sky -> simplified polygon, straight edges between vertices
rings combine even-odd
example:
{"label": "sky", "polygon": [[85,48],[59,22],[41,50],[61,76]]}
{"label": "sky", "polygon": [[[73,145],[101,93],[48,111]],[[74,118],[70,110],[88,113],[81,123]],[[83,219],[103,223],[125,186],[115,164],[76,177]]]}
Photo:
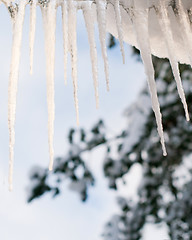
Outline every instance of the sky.
{"label": "sky", "polygon": [[[16,134],[13,187],[13,192],[8,192],[8,178],[9,142],[7,116],[8,83],[11,52],[12,32],[10,19],[5,7],[1,6],[0,11],[0,76],[1,80],[0,95],[0,227],[1,240],[49,240],[53,239],[62,240],[99,240],[105,223],[117,211],[116,192],[108,189],[107,182],[102,173],[102,163],[104,150],[101,148],[89,154],[86,160],[93,171],[97,180],[96,186],[89,190],[89,197],[87,203],[82,203],[77,194],[68,190],[68,182],[64,183],[63,194],[53,200],[51,196],[47,195],[27,205],[27,188],[30,184],[28,175],[33,165],[47,167],[49,162],[48,149],[47,116],[44,39],[42,22],[40,10],[37,11],[37,25],[35,43],[33,76],[29,74],[29,9],[27,8],[23,32],[22,49],[17,100],[16,123],[15,128]],[[81,14],[78,14],[78,85],[80,117],[80,127],[90,128],[99,118],[103,118],[109,130],[114,134],[118,132],[126,126],[126,120],[123,116],[124,109],[136,100],[138,94],[146,80],[142,64],[132,57],[130,46],[125,45],[126,62],[123,66],[119,45],[114,49],[108,51],[110,71],[110,92],[106,92],[106,88],[103,65],[98,38],[98,33],[96,33],[99,65],[99,86],[100,106],[98,111],[95,106],[94,92],[87,36]],[[62,156],[68,151],[66,137],[69,127],[76,127],[75,113],[70,63],[68,67],[68,85],[64,85],[63,55],[61,23],[61,13],[59,10],[57,19],[56,40],[55,79],[55,103],[56,107],[54,145],[55,156]],[[139,182],[139,177],[132,180],[133,184],[120,188],[122,195],[129,196],[135,193],[135,189]],[[152,233],[159,232],[159,239],[164,239],[164,234],[148,226],[145,235],[147,240],[154,239]]]}

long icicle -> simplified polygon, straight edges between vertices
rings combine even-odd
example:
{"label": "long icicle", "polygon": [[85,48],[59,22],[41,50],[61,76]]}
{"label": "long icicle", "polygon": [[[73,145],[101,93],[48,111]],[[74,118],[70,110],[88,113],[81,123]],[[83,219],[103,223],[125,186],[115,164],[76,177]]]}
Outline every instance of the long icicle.
{"label": "long icicle", "polygon": [[42,7],[42,12],[44,25],[45,37],[45,45],[46,63],[46,67],[47,89],[47,93],[48,115],[48,133],[49,151],[50,159],[49,166],[49,170],[52,170],[53,166],[53,162],[54,152],[53,146],[54,126],[55,111],[54,94],[54,79],[55,57],[55,42],[56,20],[56,1],[52,0],[48,5],[47,7]]}
{"label": "long icicle", "polygon": [[33,70],[33,64],[34,48],[35,33],[36,23],[36,8],[37,4],[36,0],[32,0],[32,2],[30,4],[30,25],[29,40],[30,56],[30,74],[32,74]]}
{"label": "long icicle", "polygon": [[115,0],[114,3],[115,16],[116,20],[116,25],[118,33],[118,37],[120,45],[121,53],[122,53],[123,63],[125,63],[125,56],[123,42],[123,32],[122,27],[121,16],[120,5],[119,0]]}
{"label": "long icicle", "polygon": [[91,10],[91,6],[89,2],[83,6],[83,12],[84,16],[85,24],[87,30],[89,43],[90,48],[90,52],[92,67],[92,71],[94,84],[95,94],[96,104],[96,108],[100,107],[99,106],[99,102],[98,85],[98,72],[97,57],[97,53],[95,40],[94,31],[94,23],[93,16]]}
{"label": "long icicle", "polygon": [[164,156],[168,155],[167,154],[165,146],[165,142],[164,138],[162,122],[162,116],[160,111],[160,107],[158,99],[156,85],[154,75],[154,70],[152,60],[150,44],[149,40],[148,23],[148,11],[146,8],[146,10],[134,12],[133,21],[136,32],[138,44],[140,49],[141,55],[145,69],[146,74],[148,79],[148,83],[152,101],[152,107],[155,114],[157,125],[157,129],[160,137],[163,153]]}
{"label": "long icicle", "polygon": [[96,0],[97,15],[97,19],[99,32],[100,43],[101,45],[102,55],[104,63],[105,75],[106,79],[107,89],[109,92],[109,74],[108,59],[107,55],[106,40],[106,0]]}
{"label": "long icicle", "polygon": [[61,6],[62,14],[62,20],[63,36],[63,40],[64,56],[64,81],[66,85],[67,83],[67,67],[68,51],[68,31],[67,16],[68,12],[67,9],[67,5],[66,1],[63,1]]}
{"label": "long icicle", "polygon": [[173,45],[174,42],[171,30],[170,22],[168,14],[168,10],[165,2],[164,0],[160,2],[159,6],[158,10],[159,9],[158,19],[163,35],[164,33],[165,39],[165,40],[168,52],[169,59],[172,69],[173,73],[176,83],[179,95],[183,104],[184,110],[185,110],[186,120],[188,121],[190,120],[188,111],[188,107],[186,101],[185,94],[183,88],[179,70],[178,62],[176,58],[175,57]]}
{"label": "long icicle", "polygon": [[18,12],[15,17],[13,24],[13,31],[12,52],[11,60],[10,73],[9,79],[8,98],[8,117],[9,139],[9,178],[8,180],[9,184],[9,188],[10,192],[12,189],[13,183],[13,167],[14,155],[15,133],[14,126],[15,126],[16,104],[17,89],[19,72],[19,67],[21,51],[21,45],[22,37],[23,25],[25,13],[26,0],[21,0],[19,6]]}
{"label": "long icicle", "polygon": [[191,67],[192,67],[192,35],[191,28],[190,24],[189,19],[185,10],[183,4],[181,0],[178,0],[177,3],[177,7],[179,18],[180,24],[180,28],[182,32],[182,35],[183,41],[185,45],[186,53],[188,53],[189,58]]}
{"label": "long icicle", "polygon": [[77,78],[77,38],[76,29],[77,21],[76,17],[77,11],[75,3],[73,0],[68,0],[68,35],[69,39],[68,39],[70,54],[71,52],[71,56],[72,74],[73,83],[74,93],[74,97],[76,113],[76,117],[77,125],[79,125],[79,113],[78,98],[77,89],[78,91]]}

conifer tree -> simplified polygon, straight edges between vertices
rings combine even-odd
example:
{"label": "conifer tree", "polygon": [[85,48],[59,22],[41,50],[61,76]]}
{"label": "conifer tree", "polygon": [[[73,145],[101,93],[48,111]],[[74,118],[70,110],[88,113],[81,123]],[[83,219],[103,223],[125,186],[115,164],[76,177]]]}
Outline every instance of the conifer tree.
{"label": "conifer tree", "polygon": [[[125,129],[118,135],[108,139],[106,128],[103,120],[99,120],[97,124],[93,126],[90,131],[83,129],[78,130],[72,129],[68,133],[69,146],[69,150],[66,155],[55,159],[54,169],[51,173],[46,169],[38,168],[34,168],[30,176],[32,187],[28,199],[28,203],[48,192],[56,196],[60,194],[60,187],[65,178],[71,179],[71,185],[80,195],[82,201],[86,201],[88,194],[88,189],[93,185],[96,180],[83,159],[83,153],[92,150],[101,145],[106,148],[106,156],[104,156],[103,169],[105,176],[110,188],[118,190],[116,182],[125,176],[135,164],[139,164],[142,168],[143,175],[140,186],[138,190],[138,199],[136,202],[131,199],[118,198],[118,203],[120,207],[120,213],[111,217],[111,218],[104,228],[102,236],[104,240],[136,240],[142,238],[142,230],[145,224],[150,221],[156,224],[165,223],[169,231],[170,239],[192,239],[192,168],[190,167],[192,147],[192,127],[191,123],[186,121],[182,104],[179,98],[176,86],[169,63],[166,59],[160,59],[153,56],[153,62],[155,70],[158,93],[163,119],[163,123],[166,140],[166,145],[168,156],[163,156],[156,125],[154,114],[151,108],[151,102],[147,86],[142,90],[135,103],[127,108],[126,113],[129,123]],[[185,65],[180,65],[180,70],[190,114],[192,119],[192,108],[190,103],[192,102],[192,72],[189,66]],[[115,159],[111,153],[112,143],[116,142],[117,156]],[[111,48],[115,44],[115,40],[111,36],[110,43]],[[78,168],[83,169],[81,176],[76,174]],[[55,182],[50,183],[49,179],[55,176]],[[134,50],[135,54],[139,56],[137,50]]]}

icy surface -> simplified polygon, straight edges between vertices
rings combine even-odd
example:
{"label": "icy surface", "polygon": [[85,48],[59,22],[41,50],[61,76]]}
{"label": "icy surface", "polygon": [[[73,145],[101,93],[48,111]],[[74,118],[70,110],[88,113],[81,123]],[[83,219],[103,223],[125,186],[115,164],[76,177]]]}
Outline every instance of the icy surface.
{"label": "icy surface", "polygon": [[83,8],[83,12],[85,21],[86,29],[87,29],[88,37],[90,48],[90,54],[92,65],[92,69],[94,84],[95,92],[96,104],[97,109],[99,105],[98,87],[98,74],[97,57],[97,53],[95,40],[94,33],[94,20],[93,15],[91,9],[91,5],[89,4],[85,4]]}
{"label": "icy surface", "polygon": [[188,109],[185,97],[184,91],[182,85],[181,79],[179,71],[178,63],[175,57],[175,50],[172,43],[174,42],[170,27],[170,22],[168,14],[168,7],[162,2],[162,3],[159,7],[159,11],[158,18],[160,25],[162,31],[165,38],[165,40],[167,48],[168,55],[170,62],[172,68],[173,74],[175,78],[178,90],[179,95],[183,104],[186,116],[187,121],[189,121],[189,116]]}
{"label": "icy surface", "polygon": [[115,0],[114,3],[115,17],[116,21],[116,25],[118,33],[118,36],[120,44],[121,51],[122,53],[123,63],[125,63],[125,56],[123,42],[123,35],[122,26],[121,15],[120,6],[120,2],[119,0]]}
{"label": "icy surface", "polygon": [[[141,53],[141,55],[145,69],[148,80],[149,87],[152,101],[152,107],[155,114],[157,124],[157,128],[161,141],[163,151],[163,155],[166,156],[167,155],[165,146],[165,142],[163,133],[162,120],[159,103],[158,100],[156,86],[155,81],[154,70],[152,60],[150,45],[149,40],[148,30],[146,22],[148,22],[148,10],[144,10],[142,11],[141,9],[137,10],[135,8],[134,12],[134,16],[133,20],[137,37],[139,46]],[[145,41],[143,41],[143,38],[145,38]]]}
{"label": "icy surface", "polygon": [[8,98],[8,116],[9,140],[10,157],[9,162],[9,189],[11,192],[12,188],[13,168],[14,151],[15,135],[14,125],[15,126],[16,104],[17,87],[19,74],[19,68],[20,56],[21,48],[22,34],[23,26],[25,11],[26,0],[21,0],[20,3],[19,7],[18,12],[13,21],[13,36],[12,49],[12,53],[10,71],[9,81]]}
{"label": "icy surface", "polygon": [[54,124],[55,113],[54,94],[54,78],[55,56],[55,40],[56,18],[56,1],[52,0],[51,4],[49,4],[47,8],[42,8],[43,19],[44,23],[45,38],[45,42],[46,64],[47,86],[47,93],[48,115],[48,135],[49,149],[50,161],[49,166],[49,170],[52,170],[54,153],[53,146]]}
{"label": "icy surface", "polygon": [[76,117],[77,125],[79,125],[79,108],[78,104],[77,87],[78,87],[77,84],[77,35],[76,30],[77,20],[76,18],[77,10],[75,1],[71,0],[69,0],[68,3],[68,35],[69,49],[71,56],[72,75],[74,92],[74,96],[76,113]]}
{"label": "icy surface", "polygon": [[32,74],[33,70],[33,58],[34,46],[35,34],[36,18],[36,4],[37,4],[36,0],[33,0],[32,4],[31,2],[30,11],[30,24],[29,39],[30,55],[30,74]]}
{"label": "icy surface", "polygon": [[107,90],[109,90],[109,77],[108,62],[106,46],[106,1],[98,0],[96,0],[97,21],[98,23],[99,35],[101,46],[102,54],[104,62],[105,76],[106,78]]}
{"label": "icy surface", "polygon": [[64,76],[65,84],[67,84],[67,64],[68,48],[68,32],[67,15],[67,6],[66,2],[63,2],[61,6],[62,14],[62,18],[63,34],[63,39],[64,55]]}
{"label": "icy surface", "polygon": [[96,22],[98,27],[102,55],[103,57],[105,74],[107,85],[107,89],[109,89],[109,74],[106,41],[106,32],[110,33],[119,39],[123,60],[125,62],[125,56],[123,42],[128,43],[140,49],[150,89],[152,101],[152,107],[156,117],[158,133],[160,137],[164,156],[166,154],[160,108],[157,96],[156,85],[154,79],[154,72],[151,54],[155,55],[161,58],[168,58],[170,62],[180,97],[184,107],[186,118],[189,121],[189,115],[181,78],[179,71],[179,63],[184,63],[192,65],[192,1],[188,0],[150,0],[146,1],[136,0],[90,0],[86,1],[74,0],[19,0],[15,1],[7,0],[0,0],[7,8],[10,15],[13,26],[12,60],[11,61],[9,85],[8,120],[10,139],[9,147],[10,151],[9,176],[10,190],[12,186],[13,152],[15,139],[14,132],[16,105],[16,97],[20,55],[22,32],[25,10],[25,5],[30,5],[30,35],[29,39],[30,59],[30,74],[33,70],[33,55],[35,34],[36,14],[36,8],[41,6],[44,23],[46,56],[47,88],[49,145],[50,163],[49,168],[52,169],[53,159],[54,110],[54,69],[56,16],[57,8],[61,7],[62,11],[64,58],[64,70],[65,84],[67,81],[67,57],[69,52],[71,56],[71,63],[77,123],[79,125],[79,112],[77,92],[78,92],[77,79],[77,39],[76,18],[77,10],[83,10],[85,24],[86,26],[90,48],[90,54],[96,101],[96,105],[98,108],[98,86],[97,53],[94,35],[94,27]]}

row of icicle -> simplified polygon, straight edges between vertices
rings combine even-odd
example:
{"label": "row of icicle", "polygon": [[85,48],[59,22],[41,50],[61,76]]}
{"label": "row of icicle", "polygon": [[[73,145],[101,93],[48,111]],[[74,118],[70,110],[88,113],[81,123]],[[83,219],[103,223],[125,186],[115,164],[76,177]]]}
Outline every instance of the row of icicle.
{"label": "row of icicle", "polygon": [[[48,120],[48,136],[50,160],[49,169],[52,170],[54,153],[53,146],[54,122],[55,113],[54,94],[54,73],[55,51],[55,40],[56,18],[57,7],[60,6],[62,11],[63,38],[64,56],[64,72],[65,84],[67,81],[67,56],[69,51],[71,57],[72,75],[74,90],[74,96],[77,124],[79,123],[79,115],[77,91],[77,37],[76,28],[77,20],[76,15],[78,9],[82,9],[90,47],[90,55],[92,66],[92,70],[96,102],[96,108],[99,104],[98,95],[98,77],[97,54],[94,32],[94,15],[92,9],[92,4],[95,4],[99,34],[105,73],[107,88],[109,90],[109,77],[108,62],[106,44],[106,22],[107,0],[86,1],[62,0],[20,0],[18,5],[13,6],[10,0],[1,0],[7,6],[12,18],[13,26],[13,32],[12,55],[10,71],[8,105],[8,123],[10,139],[9,146],[10,150],[9,171],[9,189],[12,189],[13,164],[14,154],[15,130],[14,132],[16,105],[17,85],[18,80],[22,31],[26,5],[30,3],[30,36],[29,40],[30,50],[30,74],[33,70],[33,53],[35,36],[36,14],[36,9],[37,5],[41,7],[44,25],[45,41],[46,64],[47,86]],[[128,13],[132,21],[137,39],[138,45],[145,68],[152,100],[152,106],[157,122],[157,127],[163,150],[163,156],[167,155],[165,145],[160,108],[157,95],[149,38],[148,19],[149,10],[145,5],[144,0],[134,0],[132,8]],[[174,50],[172,47],[173,38],[170,26],[170,22],[165,0],[156,0],[158,8],[156,7],[160,28],[165,36],[167,49],[170,62],[177,86],[179,94],[185,109],[186,118],[189,122],[189,115],[183,89],[177,61],[174,55]],[[182,0],[177,0],[180,19],[180,23],[183,30],[183,38],[185,38],[186,46],[185,46],[190,55],[191,65],[192,63],[192,39],[189,21],[182,4]],[[125,63],[125,56],[123,42],[122,18],[119,0],[110,0],[113,4],[115,15],[115,19],[118,37],[123,60]],[[190,51],[188,51],[188,46],[190,46]]]}

